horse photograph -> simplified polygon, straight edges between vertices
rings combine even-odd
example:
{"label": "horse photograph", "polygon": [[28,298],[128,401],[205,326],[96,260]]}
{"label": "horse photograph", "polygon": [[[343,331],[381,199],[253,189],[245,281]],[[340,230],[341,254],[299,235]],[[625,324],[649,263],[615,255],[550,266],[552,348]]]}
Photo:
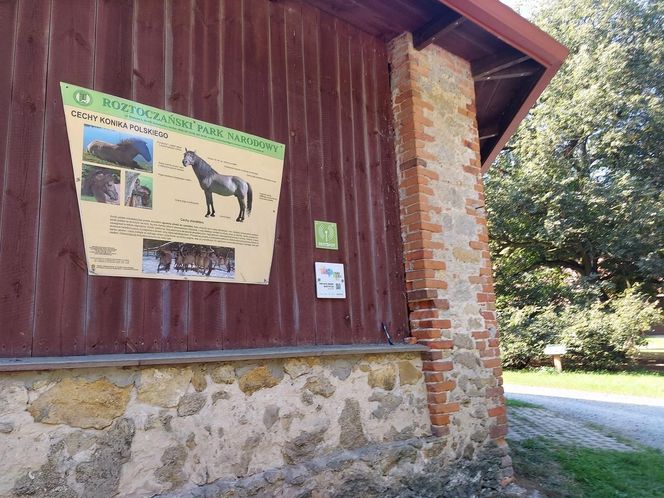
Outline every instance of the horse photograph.
{"label": "horse photograph", "polygon": [[153,141],[147,138],[85,124],[84,128],[83,151],[83,160],[103,164],[119,166],[149,172],[153,171]]}
{"label": "horse photograph", "polygon": [[204,193],[206,202],[207,210],[205,217],[215,217],[215,211],[213,201],[213,194],[224,196],[236,196],[239,206],[239,213],[236,219],[237,222],[241,222],[251,213],[253,196],[252,188],[248,182],[237,176],[223,175],[214,170],[210,164],[195,153],[197,152],[185,149],[185,151],[182,162],[183,166],[192,168]]}
{"label": "horse photograph", "polygon": [[115,169],[99,167],[94,165],[84,164],[82,170],[81,200],[116,205],[120,205],[120,197],[119,193],[120,187],[120,171]]}
{"label": "horse photograph", "polygon": [[126,206],[147,209],[152,209],[153,179],[151,175],[139,173],[134,171],[125,171],[125,200],[124,205]]}
{"label": "horse photograph", "polygon": [[143,239],[142,272],[148,274],[176,275],[194,279],[199,278],[203,279],[209,277],[235,279],[235,248],[172,241],[149,239]]}

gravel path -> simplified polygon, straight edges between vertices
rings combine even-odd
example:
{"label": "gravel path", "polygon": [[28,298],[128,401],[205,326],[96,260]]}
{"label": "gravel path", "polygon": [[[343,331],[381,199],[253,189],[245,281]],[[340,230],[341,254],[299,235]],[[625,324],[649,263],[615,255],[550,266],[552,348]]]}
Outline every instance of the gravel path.
{"label": "gravel path", "polygon": [[664,399],[646,398],[584,392],[568,390],[510,385],[504,385],[507,398],[519,400],[535,404],[566,417],[597,424],[605,427],[628,438],[635,440],[645,445],[664,450]]}

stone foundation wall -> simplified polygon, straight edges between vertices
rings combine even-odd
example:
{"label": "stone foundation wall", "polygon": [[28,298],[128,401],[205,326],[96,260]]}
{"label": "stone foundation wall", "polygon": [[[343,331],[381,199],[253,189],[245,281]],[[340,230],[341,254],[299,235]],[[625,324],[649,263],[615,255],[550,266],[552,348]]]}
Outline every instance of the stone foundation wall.
{"label": "stone foundation wall", "polygon": [[367,489],[361,496],[388,496],[387,490],[403,490],[391,496],[410,496],[405,492],[426,477],[432,482],[426,486],[489,489],[496,483],[460,479],[459,469],[447,471],[459,452],[451,443],[431,436],[426,393],[419,354],[404,354],[292,359],[257,362],[216,363],[176,367],[84,369],[0,374],[0,496],[72,497],[149,496],[349,496],[354,490]]}

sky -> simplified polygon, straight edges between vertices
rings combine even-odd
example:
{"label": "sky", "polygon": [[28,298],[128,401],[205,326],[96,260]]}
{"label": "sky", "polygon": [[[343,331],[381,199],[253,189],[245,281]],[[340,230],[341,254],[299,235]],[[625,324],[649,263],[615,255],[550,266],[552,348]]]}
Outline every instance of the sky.
{"label": "sky", "polygon": [[503,3],[507,5],[514,10],[520,13],[524,17],[528,18],[532,12],[533,8],[539,3],[539,0],[499,0]]}

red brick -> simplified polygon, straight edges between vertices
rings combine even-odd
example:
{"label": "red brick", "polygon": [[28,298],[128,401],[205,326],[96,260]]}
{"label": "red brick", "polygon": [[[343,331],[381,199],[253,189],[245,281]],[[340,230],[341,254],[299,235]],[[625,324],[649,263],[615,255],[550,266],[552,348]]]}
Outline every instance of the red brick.
{"label": "red brick", "polygon": [[431,414],[444,414],[453,413],[459,411],[460,407],[459,403],[429,403],[429,410]]}
{"label": "red brick", "polygon": [[434,404],[441,403],[446,403],[447,401],[447,392],[439,392],[437,393],[428,393],[427,395],[427,399],[429,404],[434,403]]}
{"label": "red brick", "polygon": [[426,309],[424,310],[411,311],[410,316],[410,320],[417,320],[429,318],[438,318],[440,314],[439,310]]}
{"label": "red brick", "polygon": [[435,382],[427,383],[427,388],[428,392],[433,393],[448,392],[452,390],[456,387],[456,382],[451,380],[447,381]]}
{"label": "red brick", "polygon": [[502,415],[504,415],[506,410],[505,411],[505,406],[500,406],[489,409],[488,412],[489,417],[494,417]]}
{"label": "red brick", "polygon": [[451,340],[443,339],[444,340],[439,340],[427,341],[426,344],[429,348],[434,349],[442,349],[446,350],[448,349],[452,349],[455,343]]}
{"label": "red brick", "polygon": [[412,264],[413,269],[426,269],[441,270],[445,270],[446,266],[445,262],[431,259],[432,260],[421,259],[423,260],[415,261]]}
{"label": "red brick", "polygon": [[440,330],[436,329],[422,329],[414,328],[412,331],[412,335],[417,339],[436,339],[440,338],[440,334],[441,334]]}
{"label": "red brick", "polygon": [[494,358],[496,359],[486,359],[482,361],[483,366],[486,368],[490,368],[499,367],[501,363],[500,359],[498,358]]}
{"label": "red brick", "polygon": [[472,337],[475,339],[488,339],[490,336],[489,332],[485,331],[476,331],[472,332]]}
{"label": "red brick", "polygon": [[423,361],[423,371],[436,371],[440,372],[449,371],[453,369],[453,365],[452,361]]}
{"label": "red brick", "polygon": [[422,358],[427,361],[431,361],[440,360],[444,359],[444,355],[443,351],[439,350],[428,350],[430,351],[422,352]]}
{"label": "red brick", "polygon": [[444,375],[442,372],[438,372],[424,371],[425,381],[427,384],[444,382]]}
{"label": "red brick", "polygon": [[491,428],[490,433],[491,438],[493,439],[501,437],[505,437],[507,435],[508,429],[507,425],[499,425]]}
{"label": "red brick", "polygon": [[450,419],[449,415],[443,414],[436,414],[430,413],[430,420],[433,426],[444,426],[448,424]]}

